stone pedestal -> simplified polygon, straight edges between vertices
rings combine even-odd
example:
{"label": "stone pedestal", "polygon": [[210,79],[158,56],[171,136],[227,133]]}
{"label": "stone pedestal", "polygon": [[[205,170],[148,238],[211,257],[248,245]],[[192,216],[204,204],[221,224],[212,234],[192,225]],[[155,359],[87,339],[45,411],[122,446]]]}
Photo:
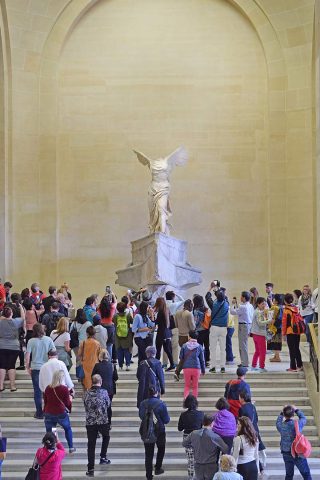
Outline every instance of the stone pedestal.
{"label": "stone pedestal", "polygon": [[154,233],[142,238],[131,242],[132,248],[132,261],[127,267],[116,272],[118,278],[116,283],[137,291],[141,288],[145,288],[158,295],[163,295],[168,290],[174,290],[178,293],[186,290],[201,283],[201,270],[191,266],[187,261],[187,242],[161,233]]}

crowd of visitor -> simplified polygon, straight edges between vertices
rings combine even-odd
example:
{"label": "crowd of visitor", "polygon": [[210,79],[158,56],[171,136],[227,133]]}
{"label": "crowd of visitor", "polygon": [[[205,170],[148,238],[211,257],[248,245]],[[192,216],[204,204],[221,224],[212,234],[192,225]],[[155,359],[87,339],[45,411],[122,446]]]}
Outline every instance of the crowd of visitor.
{"label": "crowd of visitor", "polygon": [[[161,398],[165,393],[165,372],[173,371],[175,380],[179,382],[183,370],[184,386],[184,409],[178,423],[178,430],[183,432],[182,443],[186,451],[188,479],[219,480],[233,479],[256,480],[266,466],[265,448],[259,432],[258,413],[251,398],[251,389],[245,378],[248,369],[263,374],[266,370],[267,349],[274,353],[269,362],[282,362],[280,354],[284,341],[288,345],[290,360],[289,374],[303,369],[299,338],[305,333],[307,341],[311,341],[309,325],[318,317],[318,288],[313,293],[308,285],[291,293],[273,294],[273,283],[267,282],[265,296],[260,296],[255,287],[241,292],[240,301],[234,296],[230,302],[225,288],[217,280],[210,284],[204,299],[199,293],[186,300],[169,290],[164,297],[155,298],[145,289],[135,292],[128,291],[119,301],[108,286],[101,301],[96,293],[87,298],[83,307],[75,311],[68,285],[63,284],[59,290],[50,285],[47,297],[36,282],[19,293],[11,293],[11,282],[0,283],[0,392],[5,392],[8,378],[11,393],[16,391],[16,370],[26,370],[30,374],[34,392],[35,418],[44,420],[46,434],[43,439],[43,447],[36,452],[36,462],[40,467],[40,479],[60,480],[62,476],[61,463],[65,455],[65,450],[56,433],[57,424],[64,429],[70,455],[75,453],[70,416],[75,389],[69,371],[75,362],[77,380],[82,384],[88,442],[88,461],[87,476],[94,477],[96,439],[101,435],[100,465],[108,465],[110,461],[107,456],[112,420],[112,403],[118,379],[117,365],[120,370],[132,368],[133,358],[137,355],[137,405],[141,422],[140,433],[145,449],[146,480],[162,474],[166,443],[166,426],[170,421],[170,413]],[[286,469],[286,480],[292,480],[295,465],[305,480],[310,480],[311,476],[307,460],[292,453],[291,448],[295,435],[294,415],[298,415],[298,424],[301,432],[306,422],[303,412],[288,404],[277,419],[276,426],[281,436],[281,449]],[[226,372],[226,366],[235,364],[232,340],[236,323],[238,327],[238,343],[240,362],[237,369],[237,377],[226,382],[224,396],[216,400],[216,413],[198,411],[199,378],[207,373]],[[255,350],[250,365],[248,343],[250,336],[253,340]],[[156,463],[153,470],[153,460],[155,445],[157,449]],[[0,479],[2,458],[0,449]]]}

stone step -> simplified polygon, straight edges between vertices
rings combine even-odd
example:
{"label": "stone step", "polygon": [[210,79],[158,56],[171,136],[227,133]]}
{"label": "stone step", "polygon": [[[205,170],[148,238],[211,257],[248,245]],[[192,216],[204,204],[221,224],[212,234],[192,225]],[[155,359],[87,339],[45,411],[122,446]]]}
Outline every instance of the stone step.
{"label": "stone step", "polygon": [[[111,471],[106,472],[102,470],[98,470],[96,466],[95,473],[95,478],[108,478],[108,480],[122,480],[126,479],[143,480],[145,477],[140,472],[132,471],[115,472]],[[167,471],[159,478],[167,480],[177,480],[186,479],[186,472],[182,471],[173,472]],[[279,470],[269,470],[265,475],[265,480],[284,480],[284,471],[279,473]],[[73,472],[63,472],[63,479],[80,480],[86,480],[87,478],[84,471],[77,474]],[[5,480],[22,480],[21,472],[6,472]],[[312,480],[320,480],[320,469],[312,470]],[[297,473],[295,473],[293,480],[301,480],[301,476]]]}
{"label": "stone step", "polygon": [[[139,435],[135,431],[135,434],[125,434],[114,436],[110,439],[114,448],[125,448],[129,445],[138,448],[141,443]],[[44,429],[40,432],[33,432],[22,431],[16,434],[14,438],[12,437],[10,431],[8,436],[13,446],[16,438],[25,438],[28,434],[28,440],[34,439],[39,443],[39,442],[45,433]],[[273,433],[269,435],[262,431],[262,437],[266,447],[278,447],[280,440],[279,435]],[[168,432],[167,443],[171,446],[178,448],[181,444],[181,436],[172,432]],[[84,431],[75,431],[74,439],[75,446],[86,445],[86,437]],[[314,435],[307,435],[313,447],[320,447],[320,442],[318,436]],[[61,438],[65,438],[61,432]],[[125,451],[124,454],[126,456]]]}
{"label": "stone step", "polygon": [[[33,453],[40,446],[37,440],[30,439],[28,442],[28,449],[22,448],[24,444],[23,441],[15,442],[10,441],[10,448],[7,449],[8,458],[12,459],[16,458],[21,459],[33,459]],[[131,447],[128,449],[124,444],[123,448],[113,447],[111,442],[107,452],[110,459],[117,458],[123,459],[124,454],[126,458],[140,458],[142,449],[142,443],[137,447]],[[166,459],[169,458],[173,459],[177,458],[185,460],[186,456],[185,451],[181,445],[177,447],[171,446],[166,452]],[[280,459],[282,462],[282,458],[279,447],[270,447],[267,449],[268,465],[272,465]],[[86,441],[76,445],[77,449],[76,453],[71,458],[87,459],[87,454]],[[314,447],[310,458],[317,461],[320,467],[320,447]],[[66,449],[68,448],[65,440],[61,439]],[[97,453],[100,444],[98,439],[97,444]],[[61,433],[60,438],[64,435]],[[70,459],[68,455],[66,459]]]}
{"label": "stone step", "polygon": [[[300,380],[305,382],[304,372],[296,372],[292,373],[288,372],[277,372],[273,371],[260,373],[261,372],[252,372],[249,370],[246,376],[248,383],[251,381],[272,381],[272,382],[285,380],[296,381]],[[232,378],[235,378],[236,367],[227,368],[227,372],[223,374],[219,373],[213,374],[209,373],[209,369],[206,369],[206,375],[202,377],[200,381],[204,381],[207,379],[214,379],[226,382]],[[122,371],[118,369],[119,381],[124,382],[122,381],[132,380],[136,381],[136,366],[132,365],[130,372]],[[26,371],[17,371],[16,378],[18,380],[22,380],[29,379],[31,382],[31,378]],[[165,379],[174,381],[173,372],[165,372]],[[74,383],[78,383],[76,375],[71,373],[71,377]],[[183,379],[183,370],[181,376]]]}
{"label": "stone step", "polygon": [[[281,381],[281,385],[286,385],[294,387],[296,386],[305,385],[305,378],[294,378],[288,374],[286,378],[278,379],[278,377],[266,377],[265,374],[261,374],[260,377],[250,377],[250,383],[248,379],[248,383],[251,385],[266,385],[279,386],[279,381]],[[213,384],[220,385],[224,386],[230,378],[225,375],[218,376],[209,374],[201,377],[200,382],[201,385]],[[131,378],[125,377],[121,378],[120,376],[121,385],[126,386],[137,386],[137,379],[135,376]],[[176,382],[173,376],[166,375],[165,378],[166,384],[174,386],[177,386],[183,383],[183,375],[182,373],[180,382]],[[28,376],[21,378],[17,378],[16,382],[18,386],[31,385],[31,378]],[[76,377],[72,379],[75,385],[80,385]],[[4,382],[9,386],[9,381]]]}
{"label": "stone step", "polygon": [[[284,404],[292,403],[304,410],[306,406],[310,406],[310,399],[307,397],[298,397],[293,395],[291,396],[272,397],[273,406],[277,406],[277,413],[280,412]],[[11,397],[13,398],[3,399],[0,402],[0,410],[7,408],[7,406],[19,408],[23,407],[30,412],[34,412],[34,403],[32,397],[26,398],[19,398]],[[135,407],[136,403],[136,396],[132,394],[131,399],[127,398],[121,398],[117,397],[117,405],[124,409]],[[182,408],[183,396],[179,397],[167,397],[166,395],[162,397],[169,410],[173,406]],[[255,397],[255,405],[259,411],[261,406],[269,406],[270,402],[270,398],[265,396],[266,397]],[[211,406],[212,410],[218,396],[212,398],[212,402],[208,405],[208,401],[202,402],[209,407]],[[75,399],[73,407],[78,408],[82,405],[82,401]]]}
{"label": "stone step", "polygon": [[[12,392],[8,389],[1,393],[1,400],[12,397],[12,393],[15,393],[14,397],[27,397],[34,394],[30,384],[27,388],[18,388],[17,392]],[[199,391],[203,397],[210,396],[224,395],[224,387],[219,387],[214,384],[206,387],[200,384]],[[275,396],[282,395],[291,395],[297,393],[297,387],[290,386],[278,385],[273,393]],[[166,396],[174,396],[179,393],[183,394],[183,384],[178,383],[166,389]],[[266,386],[264,387],[251,387],[252,396],[262,396],[270,392],[271,387]],[[124,386],[117,393],[117,397],[127,397],[129,393],[131,396],[133,392],[137,391],[137,383],[134,388],[129,388]],[[306,395],[308,391],[307,387],[299,387],[298,391],[300,395]]]}
{"label": "stone step", "polygon": [[[122,416],[119,412],[113,412],[112,424],[114,428],[117,426],[122,427],[127,425],[136,426],[137,429],[140,424],[140,420],[137,413],[137,410],[130,412],[126,410],[126,416]],[[77,414],[73,412],[70,416],[72,427],[79,427],[84,425],[84,417],[83,412],[78,411]],[[259,415],[259,426],[262,427],[269,425],[274,427],[276,419],[273,415]],[[6,418],[6,425],[9,427],[13,427],[21,424],[21,417],[14,416],[9,416],[1,415]],[[34,427],[34,422],[33,413],[27,412],[24,418],[24,425],[29,427],[30,426]],[[170,411],[170,425],[177,428],[179,416],[172,415],[172,411]],[[306,416],[308,426],[315,425],[313,416]]]}
{"label": "stone step", "polygon": [[[16,407],[10,407],[2,408],[1,417],[15,417],[21,419],[21,417],[32,418],[34,413],[33,409],[25,411],[24,406]],[[281,409],[278,405],[259,405],[259,417],[271,418],[275,421]],[[179,416],[183,410],[181,401],[176,404],[170,404],[170,415],[179,417]],[[200,399],[199,404],[199,409],[210,412],[215,412],[214,405]],[[116,405],[116,396],[112,408],[114,418],[121,418],[123,415],[123,407]],[[71,416],[74,418],[78,416],[83,419],[83,409],[81,404],[78,405],[74,404]],[[312,408],[310,405],[303,405],[303,412],[307,417],[309,422],[313,421]],[[137,417],[138,411],[135,404],[126,408],[125,413],[133,417]]]}
{"label": "stone step", "polygon": [[[262,437],[267,447],[268,463],[265,480],[283,480],[285,475],[283,462],[279,449],[279,436],[275,427],[275,420],[283,405],[291,402],[301,408],[307,416],[308,423],[304,430],[313,445],[312,457],[310,461],[313,480],[320,480],[320,443],[312,414],[308,393],[303,372],[292,374],[281,372],[258,373],[248,372],[247,380],[251,387],[258,412]],[[144,449],[138,432],[139,420],[136,405],[137,380],[135,376],[136,364],[130,372],[120,371],[117,392],[113,402],[114,417],[108,454],[113,463],[109,466],[96,466],[95,477],[111,480],[128,479],[141,480],[145,478],[144,469]],[[1,421],[4,434],[8,437],[8,454],[3,466],[4,480],[23,479],[45,432],[44,422],[31,418],[34,412],[33,393],[30,378],[26,372],[18,372],[17,379],[18,392],[13,393],[6,391],[0,394]],[[172,419],[167,429],[167,446],[164,467],[167,471],[160,477],[167,480],[179,480],[186,477],[186,457],[182,444],[182,434],[177,431],[177,422],[182,409],[184,381],[178,383],[174,381],[172,372],[165,373],[167,394],[162,398],[167,404]],[[67,454],[63,464],[63,479],[82,480],[86,478],[85,473],[87,461],[86,452],[87,442],[84,424],[84,412],[81,386],[72,374],[76,387],[76,395],[71,416],[71,422],[74,433],[74,441],[77,451],[74,455]],[[200,389],[199,408],[208,411],[214,411],[215,400],[224,393],[225,383],[231,378],[235,378],[235,368],[231,367],[226,374],[207,374],[200,380]],[[63,429],[59,428],[60,439],[66,447]],[[98,439],[96,452],[97,460],[102,439]],[[295,479],[301,478],[296,474]]]}
{"label": "stone step", "polygon": [[[144,472],[144,459],[142,454],[139,458],[130,459],[126,458],[111,458],[111,466],[105,466],[100,469],[107,473],[107,477],[109,478],[109,472],[120,471],[125,471],[131,468],[141,473]],[[66,455],[63,465],[63,472],[72,471],[75,473],[82,471],[86,468],[87,458],[79,459],[75,453],[73,456]],[[183,470],[186,466],[186,458],[165,458],[164,463],[164,469],[167,471],[178,471]],[[13,467],[15,472],[25,472],[25,459],[18,459],[14,460],[6,459],[3,465],[3,471],[9,471]],[[272,458],[272,463],[269,463],[270,468],[279,472],[284,469],[283,461],[282,458]],[[319,459],[311,458],[310,463],[312,470],[318,469],[320,473],[320,463]],[[267,463],[266,476],[268,469],[268,465]],[[32,463],[32,455],[30,459]],[[96,456],[96,461],[99,459]]]}
{"label": "stone step", "polygon": [[[22,425],[12,423],[10,424],[6,424],[5,431],[11,434],[29,433],[29,435],[37,434],[44,428],[44,423],[40,424],[38,429],[38,425],[35,425],[35,421],[28,423],[27,425],[24,421]],[[131,424],[125,428],[119,424],[112,422],[112,434],[115,436],[136,436],[138,432],[138,425],[141,422],[138,422],[137,426],[131,426]],[[265,425],[260,427],[261,435],[263,431],[264,436],[274,435],[276,431],[275,429],[275,425]],[[317,427],[312,425],[307,424],[302,431],[307,435],[317,435]],[[71,420],[72,428],[74,432],[85,432],[84,422],[83,420],[82,425],[78,426],[73,425],[72,418]],[[178,433],[176,424],[175,426],[170,422],[168,426],[166,426],[166,431],[172,433]]]}

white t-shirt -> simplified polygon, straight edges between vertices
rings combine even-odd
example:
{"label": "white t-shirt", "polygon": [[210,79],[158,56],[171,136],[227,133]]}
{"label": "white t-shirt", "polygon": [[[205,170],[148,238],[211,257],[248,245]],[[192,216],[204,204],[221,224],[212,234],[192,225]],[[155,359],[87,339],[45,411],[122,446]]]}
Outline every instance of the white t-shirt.
{"label": "white t-shirt", "polygon": [[69,332],[65,332],[58,337],[59,334],[58,334],[55,330],[51,332],[50,336],[53,341],[55,346],[58,347],[64,347],[64,343],[68,341],[70,341],[70,336]]}
{"label": "white t-shirt", "polygon": [[233,452],[232,454],[235,459],[237,464],[245,464],[251,462],[255,460],[259,466],[259,460],[258,449],[259,443],[258,440],[255,446],[250,445],[246,438],[242,435],[234,438],[233,445]]}

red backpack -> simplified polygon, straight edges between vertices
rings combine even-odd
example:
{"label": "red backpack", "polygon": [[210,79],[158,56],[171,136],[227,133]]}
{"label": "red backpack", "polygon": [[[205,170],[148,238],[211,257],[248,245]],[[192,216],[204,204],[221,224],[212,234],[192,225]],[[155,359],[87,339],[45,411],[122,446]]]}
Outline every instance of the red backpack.
{"label": "red backpack", "polygon": [[296,435],[291,447],[291,453],[293,457],[300,456],[298,457],[308,458],[311,454],[312,447],[309,441],[299,430],[299,425],[297,420],[294,421],[295,431]]}
{"label": "red backpack", "polygon": [[304,321],[303,318],[299,312],[291,310],[291,325],[293,333],[299,335],[303,334],[306,330],[306,326]]}
{"label": "red backpack", "polygon": [[292,332],[296,335],[302,335],[302,333],[305,333],[306,329],[306,325],[304,321],[297,308],[292,308],[288,307],[284,310],[287,315],[287,328],[290,327],[292,328]]}

